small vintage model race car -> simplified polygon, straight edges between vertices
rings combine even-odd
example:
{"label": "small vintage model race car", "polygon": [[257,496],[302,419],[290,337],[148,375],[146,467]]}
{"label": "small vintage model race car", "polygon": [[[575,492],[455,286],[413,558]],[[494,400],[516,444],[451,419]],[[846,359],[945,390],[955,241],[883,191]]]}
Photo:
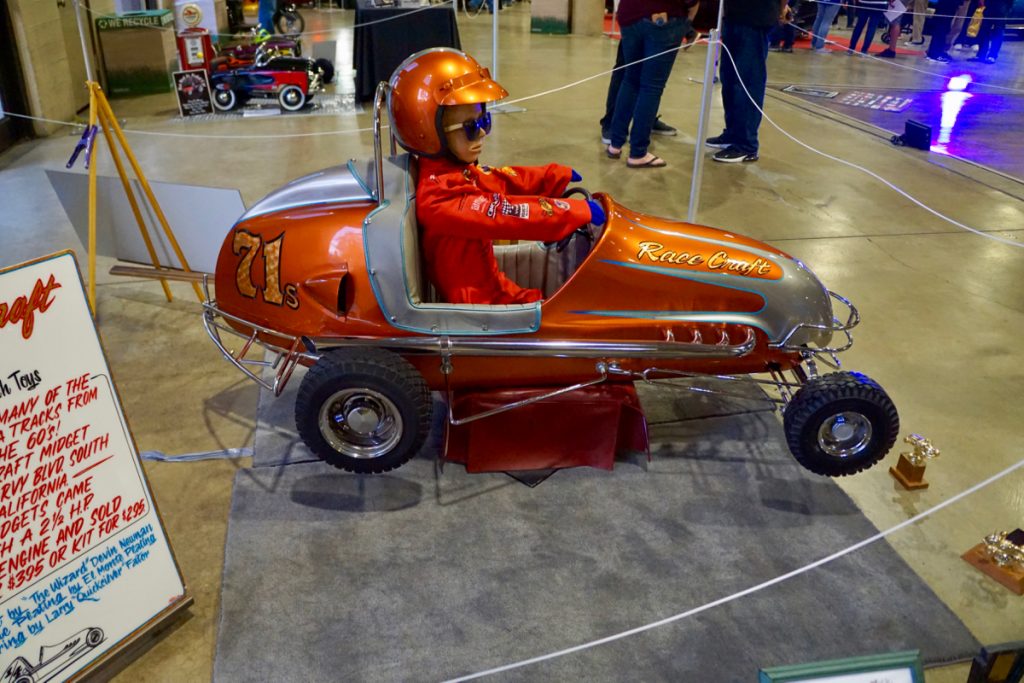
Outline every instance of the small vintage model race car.
{"label": "small vintage model race car", "polygon": [[31,664],[23,657],[15,657],[0,676],[0,683],[43,683],[54,679],[74,662],[98,646],[104,639],[103,629],[93,627],[82,630],[71,637],[55,645],[41,647],[39,661],[36,665]]}
{"label": "small vintage model race car", "polygon": [[214,106],[221,111],[231,111],[253,97],[276,98],[283,109],[293,112],[302,109],[323,86],[323,70],[312,60],[300,57],[271,56],[262,52],[252,66],[238,69],[212,72],[210,78]]}
{"label": "small vintage model race car", "polygon": [[[218,55],[210,63],[211,72],[228,71],[252,66],[256,61],[278,56],[291,57],[302,57],[301,42],[284,36],[271,36],[267,34],[258,34],[254,29],[252,38],[248,41],[228,46],[220,50]],[[323,83],[328,84],[332,82],[335,70],[332,62],[326,58],[313,59],[314,65],[321,70]]]}
{"label": "small vintage model race car", "polygon": [[[892,447],[899,432],[898,412],[886,392],[870,378],[854,372],[819,373],[819,366],[839,367],[837,354],[850,347],[859,315],[848,300],[826,289],[805,264],[775,248],[733,232],[656,217],[631,210],[604,194],[594,194],[609,217],[604,227],[585,226],[557,246],[528,243],[494,247],[501,269],[520,285],[544,290],[544,301],[518,305],[453,304],[434,301],[421,264],[415,205],[415,159],[396,154],[393,137],[389,158],[381,152],[380,111],[388,86],[382,83],[375,105],[375,159],[331,168],[294,181],[254,204],[230,230],[219,253],[215,276],[216,300],[207,292],[203,321],[210,336],[230,362],[267,389],[279,395],[299,363],[309,367],[298,391],[295,414],[298,433],[311,450],[328,463],[352,472],[377,473],[397,467],[415,455],[424,443],[433,409],[430,391],[448,391],[448,419],[453,425],[452,392],[466,389],[508,387],[538,389],[539,399],[602,382],[628,383],[673,378],[721,383],[755,382],[768,390],[762,399],[782,408],[786,440],[796,460],[815,473],[834,476],[856,473],[878,462]],[[238,337],[236,351],[227,349],[230,337]]]}

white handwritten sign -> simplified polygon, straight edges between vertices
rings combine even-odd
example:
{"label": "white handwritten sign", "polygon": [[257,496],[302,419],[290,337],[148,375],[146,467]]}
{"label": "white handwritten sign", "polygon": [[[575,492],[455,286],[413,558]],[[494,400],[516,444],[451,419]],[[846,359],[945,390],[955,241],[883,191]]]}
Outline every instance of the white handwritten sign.
{"label": "white handwritten sign", "polygon": [[123,642],[189,601],[148,487],[87,305],[74,256],[67,252],[0,271],[0,681],[61,681],[112,653]]}

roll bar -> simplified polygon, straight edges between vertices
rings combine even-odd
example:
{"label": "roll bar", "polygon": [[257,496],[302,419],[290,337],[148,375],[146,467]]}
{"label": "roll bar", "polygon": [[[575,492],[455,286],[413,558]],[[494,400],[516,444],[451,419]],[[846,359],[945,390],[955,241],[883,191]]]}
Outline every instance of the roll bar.
{"label": "roll bar", "polygon": [[[375,199],[380,206],[384,201],[383,185],[383,157],[381,145],[381,113],[390,91],[388,82],[382,81],[378,84],[375,94],[373,108],[374,155],[376,176],[376,186]],[[390,147],[390,154],[393,158],[397,153],[396,139],[389,125]]]}

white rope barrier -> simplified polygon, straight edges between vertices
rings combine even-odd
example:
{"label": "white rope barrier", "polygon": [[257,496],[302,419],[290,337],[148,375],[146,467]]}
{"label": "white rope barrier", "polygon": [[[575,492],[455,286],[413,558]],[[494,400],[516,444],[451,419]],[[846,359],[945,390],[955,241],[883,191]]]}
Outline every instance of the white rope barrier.
{"label": "white rope barrier", "polygon": [[540,663],[599,646],[680,621],[784,582],[841,558],[889,536],[952,505],[1014,472],[1024,466],[1024,459],[954,496],[902,522],[839,551],[818,560],[745,589],[669,617],[592,641],[550,653],[448,680],[444,683],[460,683]]}

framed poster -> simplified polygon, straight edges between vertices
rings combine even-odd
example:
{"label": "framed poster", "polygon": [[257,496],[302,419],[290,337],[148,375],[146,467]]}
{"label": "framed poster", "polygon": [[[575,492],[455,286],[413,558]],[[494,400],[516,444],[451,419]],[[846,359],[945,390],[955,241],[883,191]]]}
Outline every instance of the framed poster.
{"label": "framed poster", "polygon": [[69,251],[0,271],[0,465],[0,680],[41,682],[66,679],[100,664],[160,622],[191,603],[148,487],[87,303],[75,257]]}
{"label": "framed poster", "polygon": [[209,83],[207,72],[203,69],[190,70],[173,72],[173,80],[180,114],[183,118],[213,113],[213,108]]}
{"label": "framed poster", "polygon": [[850,658],[763,669],[759,672],[759,683],[925,683],[922,664],[919,651],[914,650]]}

